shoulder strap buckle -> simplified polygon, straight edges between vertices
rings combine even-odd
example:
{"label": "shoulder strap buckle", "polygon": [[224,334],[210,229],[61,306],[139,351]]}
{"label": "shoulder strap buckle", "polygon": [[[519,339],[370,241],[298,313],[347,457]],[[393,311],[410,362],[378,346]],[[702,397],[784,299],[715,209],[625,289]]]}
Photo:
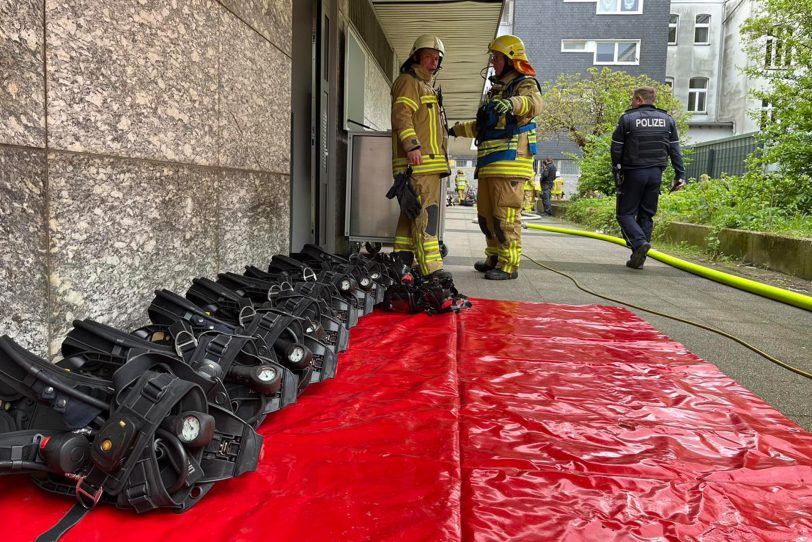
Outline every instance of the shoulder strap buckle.
{"label": "shoulder strap buckle", "polygon": [[85,509],[91,510],[98,504],[103,494],[103,487],[93,490],[91,485],[87,484],[91,489],[90,491],[86,490],[83,486],[85,482],[86,476],[78,476],[76,486],[75,492],[77,500]]}

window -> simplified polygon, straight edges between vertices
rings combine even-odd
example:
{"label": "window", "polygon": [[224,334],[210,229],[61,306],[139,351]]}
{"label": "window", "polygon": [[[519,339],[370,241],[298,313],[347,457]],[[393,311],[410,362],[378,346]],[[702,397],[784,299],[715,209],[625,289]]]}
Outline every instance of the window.
{"label": "window", "polygon": [[687,110],[690,112],[699,113],[707,113],[707,106],[706,102],[708,85],[708,78],[691,78],[689,83],[688,102]]}
{"label": "window", "polygon": [[598,0],[597,7],[597,14],[641,14],[643,0]]}
{"label": "window", "polygon": [[587,49],[587,40],[562,40],[561,45],[561,52],[575,51],[576,52],[585,52]]}
{"label": "window", "polygon": [[777,69],[792,66],[792,48],[787,46],[783,36],[785,32],[782,28],[774,28],[770,35],[765,42],[765,67],[769,69]]}
{"label": "window", "polygon": [[561,51],[569,53],[593,53],[593,64],[598,65],[639,65],[639,60],[640,40],[562,40],[561,45]]}
{"label": "window", "polygon": [[674,78],[672,77],[666,77],[664,82],[667,86],[673,90],[674,82]]}
{"label": "window", "polygon": [[774,120],[772,103],[771,103],[766,100],[762,100],[761,108],[760,113],[760,130],[765,130],[768,124],[773,122]]}
{"label": "window", "polygon": [[669,19],[668,40],[668,45],[677,45],[677,32],[679,19],[679,15],[671,14]]}
{"label": "window", "polygon": [[709,40],[710,22],[711,16],[707,14],[700,14],[696,16],[695,22],[694,43],[697,44],[710,44]]}
{"label": "window", "polygon": [[613,64],[622,65],[635,65],[639,63],[639,41],[600,41],[596,43],[594,58],[594,64],[599,65]]}

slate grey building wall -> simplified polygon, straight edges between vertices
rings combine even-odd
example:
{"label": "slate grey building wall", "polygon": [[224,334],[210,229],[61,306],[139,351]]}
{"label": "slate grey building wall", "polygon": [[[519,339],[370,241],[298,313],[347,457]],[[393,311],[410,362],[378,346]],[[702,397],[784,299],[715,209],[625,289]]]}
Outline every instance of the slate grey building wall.
{"label": "slate grey building wall", "polygon": [[290,84],[292,0],[148,0],[48,2],[41,0],[0,0],[0,261],[0,334],[7,334],[40,356],[55,355],[74,318],[92,318],[126,330],[148,323],[146,309],[157,287],[184,293],[193,277],[241,270],[246,263],[264,264],[273,253],[288,251],[289,227]]}
{"label": "slate grey building wall", "polygon": [[[561,73],[587,73],[587,69],[593,66],[593,53],[561,53],[561,40],[566,39],[641,39],[639,66],[608,66],[614,70],[622,70],[633,75],[645,74],[658,81],[664,81],[666,72],[667,40],[670,0],[644,0],[642,15],[596,15],[596,2],[565,2],[561,0],[515,0],[514,33],[524,41],[532,64],[538,72],[538,79],[543,85],[545,81],[554,82]],[[578,148],[564,139],[542,142],[542,155],[558,157],[565,151],[574,151]],[[604,66],[594,66],[599,69]]]}

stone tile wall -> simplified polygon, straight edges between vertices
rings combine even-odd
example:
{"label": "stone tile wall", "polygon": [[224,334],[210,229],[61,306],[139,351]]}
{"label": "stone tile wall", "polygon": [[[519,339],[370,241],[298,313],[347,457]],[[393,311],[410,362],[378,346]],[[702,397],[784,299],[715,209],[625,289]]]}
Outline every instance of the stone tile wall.
{"label": "stone tile wall", "polygon": [[292,0],[128,0],[113,4],[91,0],[48,2],[41,0],[0,0],[0,181],[0,334],[7,334],[41,356],[54,356],[73,319],[92,318],[126,330],[148,323],[146,311],[156,288],[167,288],[183,295],[193,277],[241,270],[245,264],[265,265],[271,254],[288,251],[290,202],[290,105]]}

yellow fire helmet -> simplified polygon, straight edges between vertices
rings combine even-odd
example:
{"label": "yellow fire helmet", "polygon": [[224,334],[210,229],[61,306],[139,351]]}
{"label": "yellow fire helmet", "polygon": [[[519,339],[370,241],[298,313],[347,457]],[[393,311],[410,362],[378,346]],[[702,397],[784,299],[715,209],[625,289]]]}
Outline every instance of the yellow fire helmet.
{"label": "yellow fire helmet", "polygon": [[488,48],[490,52],[498,52],[504,54],[507,58],[513,62],[513,66],[518,72],[528,76],[535,76],[536,72],[528,60],[524,43],[519,37],[512,35],[503,35],[498,37],[489,44]]}

